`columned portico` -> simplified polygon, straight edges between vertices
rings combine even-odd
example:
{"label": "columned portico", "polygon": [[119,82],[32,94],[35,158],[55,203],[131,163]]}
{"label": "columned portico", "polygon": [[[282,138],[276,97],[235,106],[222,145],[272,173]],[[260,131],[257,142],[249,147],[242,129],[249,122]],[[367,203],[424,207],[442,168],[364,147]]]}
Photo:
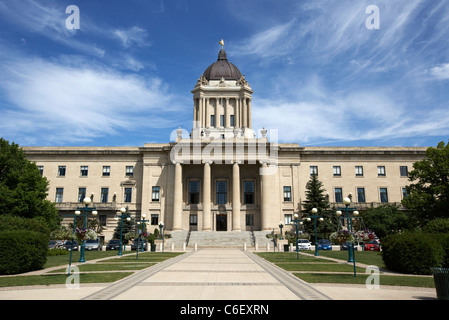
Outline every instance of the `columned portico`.
{"label": "columned portico", "polygon": [[210,163],[211,162],[205,161],[203,167],[204,165],[203,172],[203,223],[202,230],[205,231],[210,231],[211,229],[211,172]]}
{"label": "columned portico", "polygon": [[268,169],[267,162],[262,162],[261,170],[260,172],[262,197],[261,202],[261,226],[262,230],[270,230],[269,219],[269,189],[270,191],[268,177],[270,176],[266,173],[268,173]]}
{"label": "columned portico", "polygon": [[173,212],[173,230],[182,230],[182,166],[180,161],[175,162],[174,186]]}
{"label": "columned portico", "polygon": [[234,162],[233,164],[232,177],[233,175],[232,181],[233,191],[232,189],[233,194],[232,201],[232,230],[235,231],[239,231],[241,230],[240,209],[240,173],[239,162]]}

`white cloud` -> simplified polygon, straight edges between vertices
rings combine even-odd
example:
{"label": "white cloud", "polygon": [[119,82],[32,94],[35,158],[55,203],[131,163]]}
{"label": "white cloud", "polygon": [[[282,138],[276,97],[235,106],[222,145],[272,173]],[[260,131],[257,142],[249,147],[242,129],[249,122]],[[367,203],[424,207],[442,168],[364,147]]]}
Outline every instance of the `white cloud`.
{"label": "white cloud", "polygon": [[435,78],[438,79],[442,80],[449,79],[449,63],[445,63],[431,68],[430,71],[430,75]]}
{"label": "white cloud", "polygon": [[146,41],[147,36],[147,32],[146,30],[136,26],[134,26],[128,29],[118,29],[114,30],[113,34],[119,39],[121,43],[124,48],[128,48],[133,46],[142,47],[146,47],[152,45],[147,39]]}
{"label": "white cloud", "polygon": [[58,144],[89,140],[100,136],[117,134],[124,131],[148,130],[150,128],[175,127],[174,117],[166,116],[179,110],[175,100],[161,80],[157,78],[146,78],[132,74],[122,73],[82,61],[72,61],[71,66],[63,60],[49,62],[38,59],[20,57],[7,59],[8,63],[0,68],[0,87],[5,95],[3,113],[0,119],[0,136],[13,136],[20,140],[23,137],[33,135],[37,139],[41,139],[41,145],[53,140]]}

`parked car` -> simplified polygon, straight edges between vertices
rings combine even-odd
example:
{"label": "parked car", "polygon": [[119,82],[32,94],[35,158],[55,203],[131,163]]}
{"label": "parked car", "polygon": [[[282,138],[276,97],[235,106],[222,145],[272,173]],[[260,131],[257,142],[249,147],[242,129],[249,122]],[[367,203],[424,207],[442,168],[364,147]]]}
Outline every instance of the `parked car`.
{"label": "parked car", "polygon": [[85,245],[85,250],[94,250],[101,251],[102,249],[102,244],[100,240],[98,239],[94,240],[86,240]]}
{"label": "parked car", "polygon": [[298,239],[298,249],[301,250],[311,250],[311,244],[308,240],[304,239]]}
{"label": "parked car", "polygon": [[[348,250],[348,248],[349,242],[345,242],[341,244],[340,245],[340,250]],[[357,244],[353,243],[353,250],[356,251],[358,250],[356,245]]]}
{"label": "parked car", "polygon": [[143,243],[144,251],[148,251],[148,241],[145,239],[139,239],[139,241],[138,242],[136,238],[132,243],[131,246],[131,250],[136,250],[137,245],[139,250],[141,250],[142,246],[142,241]]}
{"label": "parked car", "polygon": [[48,249],[52,249],[56,248],[56,241],[54,240],[50,240],[48,245]]}
{"label": "parked car", "polygon": [[320,239],[318,242],[318,250],[332,250],[332,244],[329,240],[325,239]]}
{"label": "parked car", "polygon": [[113,239],[109,241],[106,246],[106,250],[119,250],[120,244],[120,240],[116,239]]}
{"label": "parked car", "polygon": [[78,244],[76,240],[73,240],[73,245],[72,247],[72,242],[71,240],[67,240],[64,244],[65,249],[67,250],[71,250],[73,249],[74,251],[78,251],[79,249],[79,248]]}
{"label": "parked car", "polygon": [[376,240],[372,240],[364,244],[364,250],[367,251],[380,251],[380,243]]}

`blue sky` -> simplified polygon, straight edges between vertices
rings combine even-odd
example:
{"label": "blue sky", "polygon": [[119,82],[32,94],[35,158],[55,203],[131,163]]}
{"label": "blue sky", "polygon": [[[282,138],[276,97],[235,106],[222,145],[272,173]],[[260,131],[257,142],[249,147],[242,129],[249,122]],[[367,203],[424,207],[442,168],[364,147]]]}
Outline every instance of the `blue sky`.
{"label": "blue sky", "polygon": [[[438,142],[449,139],[449,7],[444,0],[358,1],[341,0],[335,1],[203,0],[177,1],[111,0],[107,1],[89,0],[0,0],[0,136],[24,146],[141,146],[145,143],[164,143],[169,141],[172,131],[180,127],[190,131],[193,119],[193,104],[191,91],[203,71],[216,60],[220,49],[219,40],[224,39],[228,59],[238,67],[253,89],[252,112],[253,129],[267,128],[278,131],[279,142],[298,143],[304,146],[436,146]],[[66,29],[66,19],[71,15],[65,12],[68,5],[77,5],[80,11],[80,29]],[[367,29],[366,24],[373,13],[365,11],[370,4],[379,7],[379,29]]]}

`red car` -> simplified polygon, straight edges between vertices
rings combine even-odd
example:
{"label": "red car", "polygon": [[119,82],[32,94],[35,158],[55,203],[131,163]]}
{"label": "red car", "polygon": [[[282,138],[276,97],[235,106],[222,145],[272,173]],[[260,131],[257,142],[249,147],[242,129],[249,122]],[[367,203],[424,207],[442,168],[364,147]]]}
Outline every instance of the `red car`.
{"label": "red car", "polygon": [[368,241],[370,242],[365,243],[364,248],[365,251],[380,251],[380,245],[379,241],[375,240]]}

